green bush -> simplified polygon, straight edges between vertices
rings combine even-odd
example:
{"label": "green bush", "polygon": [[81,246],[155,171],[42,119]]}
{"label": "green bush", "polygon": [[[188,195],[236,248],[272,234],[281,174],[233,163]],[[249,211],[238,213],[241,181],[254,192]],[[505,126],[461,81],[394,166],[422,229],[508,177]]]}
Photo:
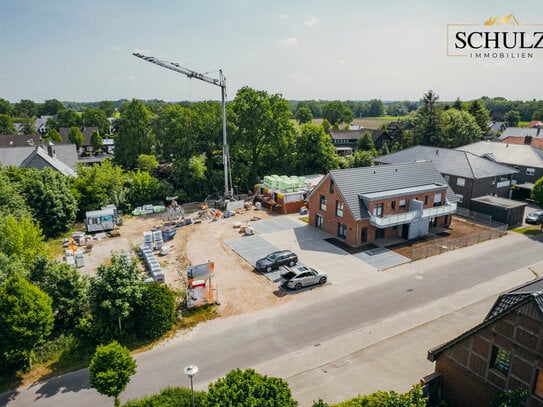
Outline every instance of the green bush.
{"label": "green bush", "polygon": [[[154,395],[135,400],[128,400],[122,407],[191,407],[191,390],[183,387],[167,387],[162,389],[159,394]],[[194,391],[195,407],[207,407],[207,393],[204,391]]]}
{"label": "green bush", "polygon": [[154,283],[145,284],[140,301],[135,310],[136,330],[139,337],[145,339],[155,339],[159,338],[167,332],[173,325],[176,319],[176,313],[175,292],[165,285],[154,282]]}

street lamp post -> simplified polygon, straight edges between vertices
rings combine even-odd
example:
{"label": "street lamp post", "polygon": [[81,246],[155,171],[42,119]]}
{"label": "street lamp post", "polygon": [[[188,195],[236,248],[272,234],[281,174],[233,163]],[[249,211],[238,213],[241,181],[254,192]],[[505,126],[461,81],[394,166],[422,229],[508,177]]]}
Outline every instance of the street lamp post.
{"label": "street lamp post", "polygon": [[191,388],[192,400],[192,407],[195,407],[194,393],[193,386],[193,377],[198,371],[198,367],[195,365],[189,365],[184,368],[184,372],[190,379]]}

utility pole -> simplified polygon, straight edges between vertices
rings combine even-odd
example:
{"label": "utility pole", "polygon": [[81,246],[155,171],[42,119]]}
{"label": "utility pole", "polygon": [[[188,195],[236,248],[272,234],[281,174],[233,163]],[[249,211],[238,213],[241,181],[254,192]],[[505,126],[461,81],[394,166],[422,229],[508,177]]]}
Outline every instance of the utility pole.
{"label": "utility pole", "polygon": [[226,126],[226,79],[223,74],[222,69],[219,72],[219,79],[215,79],[202,74],[180,66],[178,63],[163,61],[151,56],[146,56],[139,53],[133,53],[133,55],[148,62],[185,75],[189,78],[195,78],[219,87],[221,88],[222,114],[222,122],[223,144],[222,152],[223,156],[224,174],[224,199],[231,198],[233,194],[231,187],[232,183],[231,179],[230,166],[229,151],[227,143]]}

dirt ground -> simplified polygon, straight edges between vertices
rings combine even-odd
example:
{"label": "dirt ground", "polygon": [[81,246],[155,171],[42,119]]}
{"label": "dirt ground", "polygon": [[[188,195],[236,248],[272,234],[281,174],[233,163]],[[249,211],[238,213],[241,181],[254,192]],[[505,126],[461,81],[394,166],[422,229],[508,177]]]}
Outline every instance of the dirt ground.
{"label": "dirt ground", "polygon": [[408,258],[412,258],[413,249],[421,248],[422,247],[436,244],[441,240],[457,238],[472,234],[476,234],[489,229],[487,227],[466,221],[463,220],[456,217],[452,217],[451,225],[447,231],[447,233],[430,240],[417,240],[410,242],[403,246],[394,248],[394,251]]}
{"label": "dirt ground", "polygon": [[[238,228],[233,228],[236,221],[243,224],[252,223],[251,219],[255,217],[263,219],[278,215],[271,215],[266,211],[250,209],[233,217],[213,221],[203,218],[200,223],[179,227],[174,238],[164,244],[170,247],[169,253],[164,256],[156,255],[165,275],[166,284],[176,290],[185,290],[187,281],[186,272],[188,266],[205,263],[210,260],[215,263],[215,273],[212,282],[217,291],[217,299],[220,304],[219,311],[223,317],[268,308],[289,301],[289,296],[276,296],[274,284],[251,269],[253,268],[225,244],[225,240],[243,237]],[[120,228],[121,237],[107,238],[95,242],[92,252],[84,255],[85,267],[79,268],[80,272],[94,276],[99,265],[108,262],[112,253],[124,251],[136,255],[143,241],[143,232],[161,226],[167,219],[165,213],[134,217],[125,217]],[[428,241],[424,240],[413,242],[393,250],[407,257],[411,257],[412,250],[425,245],[434,244],[440,239],[458,237],[482,231],[485,227],[453,218],[448,235]],[[197,212],[186,216],[197,220]]]}
{"label": "dirt ground", "polygon": [[[171,248],[166,256],[156,256],[165,275],[166,284],[175,290],[186,289],[186,270],[188,266],[204,263],[211,259],[215,265],[215,274],[212,280],[213,285],[217,290],[220,315],[227,316],[249,312],[271,307],[290,300],[288,296],[280,297],[274,295],[274,285],[269,280],[254,272],[251,266],[244,261],[223,242],[226,240],[243,237],[238,228],[234,228],[235,222],[254,223],[251,219],[255,217],[263,219],[273,216],[265,211],[250,209],[232,217],[216,220],[202,219],[200,223],[179,227],[173,239],[164,243]],[[135,255],[143,242],[143,232],[162,225],[167,219],[165,213],[134,217],[125,217],[119,231],[122,236],[95,241],[92,252],[84,254],[84,267],[80,268],[80,272],[93,276],[100,264],[105,263],[110,259],[112,252],[129,252]],[[187,216],[197,220],[198,212]]]}

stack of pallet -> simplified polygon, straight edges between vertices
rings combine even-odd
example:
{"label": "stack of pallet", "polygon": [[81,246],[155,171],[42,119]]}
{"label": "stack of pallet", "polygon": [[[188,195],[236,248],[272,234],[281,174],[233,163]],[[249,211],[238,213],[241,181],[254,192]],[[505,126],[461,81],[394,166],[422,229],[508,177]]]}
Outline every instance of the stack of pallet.
{"label": "stack of pallet", "polygon": [[140,248],[141,254],[144,261],[152,279],[155,281],[165,283],[164,274],[158,261],[155,256],[150,247],[144,244]]}

